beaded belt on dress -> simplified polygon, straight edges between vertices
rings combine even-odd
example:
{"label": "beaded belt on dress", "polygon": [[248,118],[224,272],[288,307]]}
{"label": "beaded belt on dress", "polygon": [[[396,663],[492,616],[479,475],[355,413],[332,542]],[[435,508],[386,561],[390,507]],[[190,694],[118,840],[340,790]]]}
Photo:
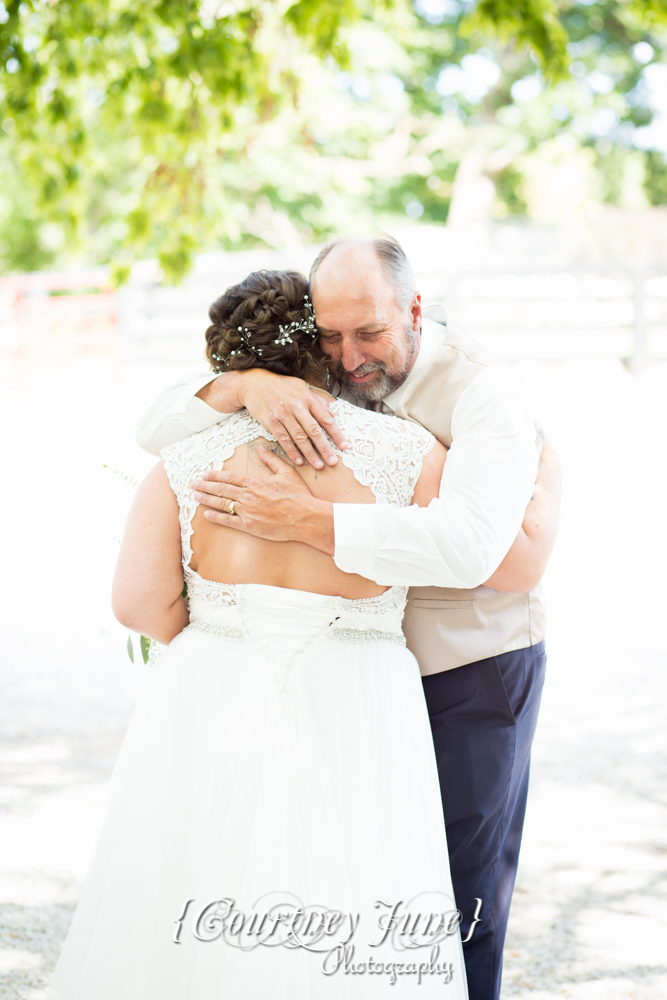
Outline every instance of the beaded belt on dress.
{"label": "beaded belt on dress", "polygon": [[[406,645],[406,639],[404,633],[389,632],[373,629],[357,629],[348,627],[334,626],[325,634],[336,640],[359,643],[384,641],[404,646]],[[243,630],[234,626],[210,622],[202,619],[195,619],[184,628],[183,632],[191,630],[213,635],[230,640],[241,641],[248,638]]]}

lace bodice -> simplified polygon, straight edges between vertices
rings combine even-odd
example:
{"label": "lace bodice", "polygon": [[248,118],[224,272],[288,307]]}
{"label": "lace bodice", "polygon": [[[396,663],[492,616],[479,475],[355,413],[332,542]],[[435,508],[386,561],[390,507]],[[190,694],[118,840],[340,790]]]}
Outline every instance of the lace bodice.
{"label": "lace bodice", "polygon": [[[277,440],[243,409],[217,424],[163,449],[162,454],[170,484],[178,500],[184,574],[188,592],[191,627],[238,640],[251,637],[243,613],[244,595],[249,585],[233,585],[205,580],[190,567],[191,555],[192,520],[198,504],[188,483],[206,471],[220,469],[238,447],[260,437]],[[434,447],[435,437],[415,423],[357,407],[339,398],[329,404],[337,422],[349,442],[349,448],[342,452],[332,443],[333,450],[361,484],[370,488],[377,502],[407,507],[411,502],[424,457]],[[356,600],[329,598],[331,630],[337,639],[351,641],[382,637],[404,643],[401,626],[408,588],[394,586],[377,597]]]}
{"label": "lace bodice", "polygon": [[[434,446],[436,438],[420,425],[391,416],[363,409],[340,399],[335,399],[329,404],[337,422],[347,437],[350,446],[343,452],[331,441],[332,448],[361,484],[370,487],[377,503],[387,503],[397,506],[408,506],[411,501],[424,457]],[[221,469],[237,448],[261,436],[272,441],[278,440],[267,431],[244,409],[217,424],[163,449],[161,453],[170,484],[178,500],[181,531],[183,565],[188,568],[192,558],[191,542],[193,517],[198,504],[188,483],[205,471]]]}

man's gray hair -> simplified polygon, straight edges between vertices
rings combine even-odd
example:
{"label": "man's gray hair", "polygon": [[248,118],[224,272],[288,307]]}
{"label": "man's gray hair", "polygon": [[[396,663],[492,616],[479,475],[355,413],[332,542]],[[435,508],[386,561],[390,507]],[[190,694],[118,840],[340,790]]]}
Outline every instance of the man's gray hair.
{"label": "man's gray hair", "polygon": [[[389,234],[381,233],[369,240],[373,245],[385,277],[394,289],[396,299],[400,308],[407,314],[416,292],[416,284],[411,265],[403,249],[397,240]],[[311,289],[317,269],[333,248],[342,243],[359,241],[353,238],[339,237],[326,243],[313,262],[310,272],[309,278]]]}

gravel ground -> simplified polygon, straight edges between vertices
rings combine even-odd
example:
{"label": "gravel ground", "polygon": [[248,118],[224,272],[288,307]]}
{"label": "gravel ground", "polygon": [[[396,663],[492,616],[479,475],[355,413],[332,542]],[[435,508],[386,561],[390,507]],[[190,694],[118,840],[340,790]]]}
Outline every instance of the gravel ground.
{"label": "gravel ground", "polygon": [[[665,560],[667,366],[655,366],[636,381],[615,361],[603,360],[548,366],[529,362],[519,366],[533,390],[539,415],[562,455],[566,476],[563,525],[547,580],[549,598],[548,677],[534,752],[529,806],[505,959],[504,996],[548,1000],[656,1000],[667,997],[667,769],[665,595],[662,570]],[[42,1000],[73,913],[103,815],[110,773],[148,667],[128,661],[125,635],[108,611],[109,582],[131,488],[102,465],[116,466],[139,479],[153,462],[133,445],[133,426],[143,407],[173,374],[153,366],[129,370],[116,382],[103,362],[83,361],[4,384],[0,409],[7,484],[1,495],[7,561],[3,581],[3,684],[0,718],[0,1000]]]}

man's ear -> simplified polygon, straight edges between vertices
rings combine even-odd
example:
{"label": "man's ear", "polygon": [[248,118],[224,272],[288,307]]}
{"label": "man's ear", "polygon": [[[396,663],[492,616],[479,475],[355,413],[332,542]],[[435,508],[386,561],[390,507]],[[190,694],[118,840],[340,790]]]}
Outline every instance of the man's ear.
{"label": "man's ear", "polygon": [[423,317],[421,299],[421,294],[417,292],[414,296],[410,307],[410,311],[412,320],[412,329],[414,333],[418,333],[421,329],[422,319]]}

